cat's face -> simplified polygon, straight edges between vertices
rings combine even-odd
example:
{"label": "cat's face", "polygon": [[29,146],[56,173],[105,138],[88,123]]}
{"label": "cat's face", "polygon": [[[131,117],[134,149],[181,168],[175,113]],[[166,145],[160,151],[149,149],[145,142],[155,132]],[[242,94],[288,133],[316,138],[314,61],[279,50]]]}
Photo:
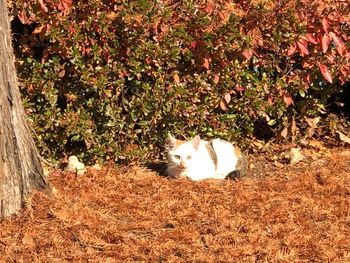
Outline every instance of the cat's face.
{"label": "cat's face", "polygon": [[170,135],[169,135],[166,142],[166,147],[168,151],[168,160],[169,164],[176,165],[179,169],[184,170],[188,169],[192,165],[195,160],[200,140],[199,136],[194,137],[192,140],[188,141],[184,141],[175,139],[175,138]]}

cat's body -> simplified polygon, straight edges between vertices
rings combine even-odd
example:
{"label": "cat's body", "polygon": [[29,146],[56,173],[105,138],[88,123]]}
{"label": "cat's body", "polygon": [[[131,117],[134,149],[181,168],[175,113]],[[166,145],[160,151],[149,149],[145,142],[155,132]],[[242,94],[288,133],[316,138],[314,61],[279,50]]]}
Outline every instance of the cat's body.
{"label": "cat's body", "polygon": [[229,142],[220,139],[216,139],[209,141],[201,140],[199,136],[194,137],[191,141],[185,141],[177,140],[170,135],[167,140],[168,158],[168,163],[166,172],[168,176],[176,178],[185,177],[195,180],[210,179],[208,178],[219,179],[224,179],[230,177],[234,177],[242,173],[246,168],[246,161],[240,150]]}

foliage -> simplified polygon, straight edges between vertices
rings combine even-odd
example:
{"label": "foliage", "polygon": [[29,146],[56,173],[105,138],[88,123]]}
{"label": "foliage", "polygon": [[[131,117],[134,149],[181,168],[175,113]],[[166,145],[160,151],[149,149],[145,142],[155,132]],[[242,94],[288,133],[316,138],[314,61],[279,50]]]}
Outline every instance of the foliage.
{"label": "foliage", "polygon": [[18,16],[25,29],[15,40],[19,71],[26,108],[32,120],[39,144],[45,155],[60,159],[64,154],[75,153],[90,161],[97,159],[119,161],[124,159],[145,158],[151,153],[157,153],[167,132],[189,136],[197,133],[207,137],[219,136],[231,140],[240,140],[244,137],[263,136],[262,132],[257,132],[256,125],[265,124],[275,135],[281,134],[286,138],[295,134],[295,125],[305,116],[316,116],[323,112],[328,98],[336,91],[336,87],[349,80],[349,4],[345,1],[298,0],[286,1],[249,0],[241,1],[128,1],[89,1],[51,0],[46,1],[22,0],[15,4]]}

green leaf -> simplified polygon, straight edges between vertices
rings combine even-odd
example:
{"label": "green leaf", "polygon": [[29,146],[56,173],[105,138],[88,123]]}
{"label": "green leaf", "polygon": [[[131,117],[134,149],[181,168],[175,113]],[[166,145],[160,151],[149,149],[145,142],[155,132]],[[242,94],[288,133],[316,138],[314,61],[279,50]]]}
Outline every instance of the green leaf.
{"label": "green leaf", "polygon": [[272,126],[276,124],[276,120],[274,119],[270,119],[267,124],[270,126]]}

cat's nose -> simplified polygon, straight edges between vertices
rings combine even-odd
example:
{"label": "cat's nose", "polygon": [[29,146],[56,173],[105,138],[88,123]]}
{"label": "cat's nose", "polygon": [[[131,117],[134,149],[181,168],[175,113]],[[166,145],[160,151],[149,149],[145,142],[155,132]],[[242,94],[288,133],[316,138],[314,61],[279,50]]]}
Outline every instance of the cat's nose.
{"label": "cat's nose", "polygon": [[181,168],[185,168],[185,166],[183,162],[180,162],[179,167]]}

